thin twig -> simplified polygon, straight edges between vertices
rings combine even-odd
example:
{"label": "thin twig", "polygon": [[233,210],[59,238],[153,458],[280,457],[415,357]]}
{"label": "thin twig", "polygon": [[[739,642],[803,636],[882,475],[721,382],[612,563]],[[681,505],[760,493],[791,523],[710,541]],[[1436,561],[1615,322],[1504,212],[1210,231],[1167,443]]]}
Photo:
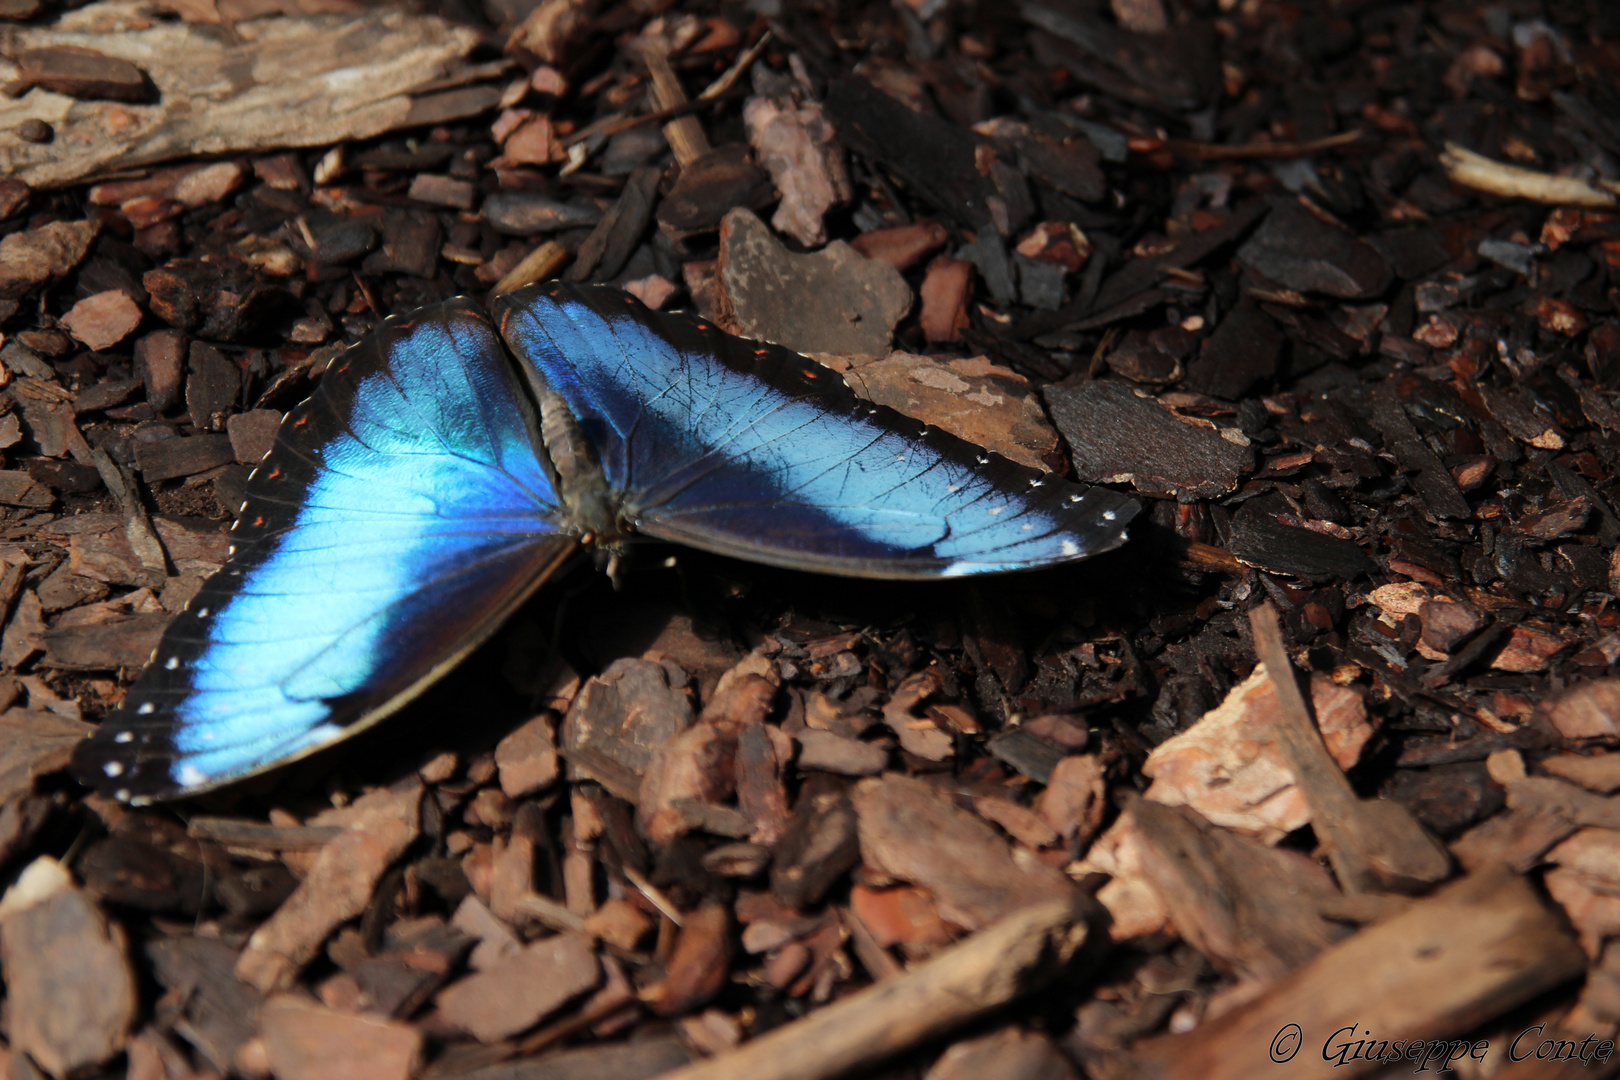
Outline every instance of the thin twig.
{"label": "thin twig", "polygon": [[1236,144],[1223,144],[1189,140],[1145,138],[1137,137],[1132,139],[1132,149],[1150,154],[1164,148],[1182,157],[1194,160],[1233,160],[1289,158],[1304,157],[1354,144],[1363,138],[1364,133],[1358,129],[1318,139],[1302,142],[1255,142]]}
{"label": "thin twig", "polygon": [[622,869],[626,879],[640,891],[656,908],[678,928],[682,926],[683,916],[679,909],[658,889],[632,867],[626,865]]}

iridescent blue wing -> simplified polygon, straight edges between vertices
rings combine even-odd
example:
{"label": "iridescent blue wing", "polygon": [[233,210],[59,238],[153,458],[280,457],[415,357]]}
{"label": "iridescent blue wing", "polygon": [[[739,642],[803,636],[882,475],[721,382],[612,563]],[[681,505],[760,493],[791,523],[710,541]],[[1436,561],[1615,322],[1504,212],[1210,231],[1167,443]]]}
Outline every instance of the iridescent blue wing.
{"label": "iridescent blue wing", "polygon": [[600,454],[609,486],[622,493],[626,516],[638,531],[730,556],[793,568],[879,578],[952,576],[1032,569],[1082,559],[1119,546],[1138,503],[1108,489],[1087,488],[1029,468],[857,397],[837,373],[785,349],[732,337],[691,316],[651,312],[632,297],[616,290],[545,283],[497,299],[495,317],[509,348],[566,401]]}
{"label": "iridescent blue wing", "polygon": [[273,449],[254,472],[234,531],[230,559],[174,621],[124,703],[76,751],[73,768],[82,781],[136,803],[202,791],[311,752],[357,731],[399,707],[481,642],[568,554],[576,541],[559,519],[553,485],[537,453],[533,410],[488,318],[464,300],[395,319],[332,363],[315,393],[285,418]]}

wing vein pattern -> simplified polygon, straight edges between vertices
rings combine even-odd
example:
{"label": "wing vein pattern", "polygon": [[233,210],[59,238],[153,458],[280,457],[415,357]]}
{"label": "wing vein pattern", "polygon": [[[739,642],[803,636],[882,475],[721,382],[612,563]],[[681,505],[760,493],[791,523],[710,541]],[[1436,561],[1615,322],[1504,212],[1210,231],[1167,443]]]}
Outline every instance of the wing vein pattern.
{"label": "wing vein pattern", "polygon": [[315,394],[285,418],[274,448],[250,480],[229,566],[209,580],[168,629],[147,671],[74,759],[80,778],[137,801],[216,786],[336,741],[390,711],[490,633],[574,545],[534,437],[533,408],[486,315],[464,300],[387,322],[377,334],[332,362]]}
{"label": "wing vein pattern", "polygon": [[599,451],[607,481],[622,500],[624,516],[638,531],[752,561],[857,576],[906,578],[1006,572],[1083,559],[1118,546],[1138,505],[1124,494],[1074,484],[1033,470],[856,396],[837,373],[783,348],[733,337],[692,316],[654,312],[617,290],[541,283],[495,300],[495,318],[509,347],[539,383],[561,394]]}

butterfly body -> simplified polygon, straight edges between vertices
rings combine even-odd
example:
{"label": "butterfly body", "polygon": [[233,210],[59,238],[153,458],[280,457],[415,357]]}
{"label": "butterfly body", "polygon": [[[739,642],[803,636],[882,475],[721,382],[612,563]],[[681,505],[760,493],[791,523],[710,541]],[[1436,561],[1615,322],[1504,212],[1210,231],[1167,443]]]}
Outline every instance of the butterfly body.
{"label": "butterfly body", "polygon": [[208,790],[324,747],[393,713],[494,632],[582,543],[613,553],[631,535],[642,534],[766,564],[852,576],[919,579],[1030,569],[1076,560],[1118,546],[1138,504],[1124,496],[1039,473],[857,397],[836,373],[784,349],[732,337],[691,316],[653,313],[617,290],[551,284],[497,298],[491,315],[463,299],[394,319],[332,363],[315,393],[286,416],[274,447],[253,474],[233,532],[230,559],[174,621],[127,699],[74,754],[76,775],[119,798],[140,803]]}

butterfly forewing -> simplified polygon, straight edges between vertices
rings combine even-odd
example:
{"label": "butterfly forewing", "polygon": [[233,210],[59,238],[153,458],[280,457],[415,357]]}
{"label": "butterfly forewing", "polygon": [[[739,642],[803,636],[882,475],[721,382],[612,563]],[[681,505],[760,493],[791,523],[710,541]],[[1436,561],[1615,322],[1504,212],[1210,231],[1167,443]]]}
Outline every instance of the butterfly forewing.
{"label": "butterfly forewing", "polygon": [[460,300],[386,323],[378,333],[334,361],[311,398],[287,415],[273,449],[250,478],[226,568],[212,577],[168,629],[151,663],[118,710],[75,752],[75,770],[83,781],[136,802],[205,790],[336,741],[391,711],[484,639],[566,556],[576,541],[560,518],[551,481],[535,447],[533,410],[486,316]]}
{"label": "butterfly forewing", "polygon": [[496,300],[496,319],[511,350],[564,398],[598,448],[608,483],[622,493],[627,518],[641,532],[752,561],[857,576],[900,578],[1005,572],[1070,562],[1117,547],[1139,504],[1116,492],[1077,485],[1031,469],[858,397],[835,372],[781,347],[738,339],[690,316],[652,312],[621,291],[546,283]]}

